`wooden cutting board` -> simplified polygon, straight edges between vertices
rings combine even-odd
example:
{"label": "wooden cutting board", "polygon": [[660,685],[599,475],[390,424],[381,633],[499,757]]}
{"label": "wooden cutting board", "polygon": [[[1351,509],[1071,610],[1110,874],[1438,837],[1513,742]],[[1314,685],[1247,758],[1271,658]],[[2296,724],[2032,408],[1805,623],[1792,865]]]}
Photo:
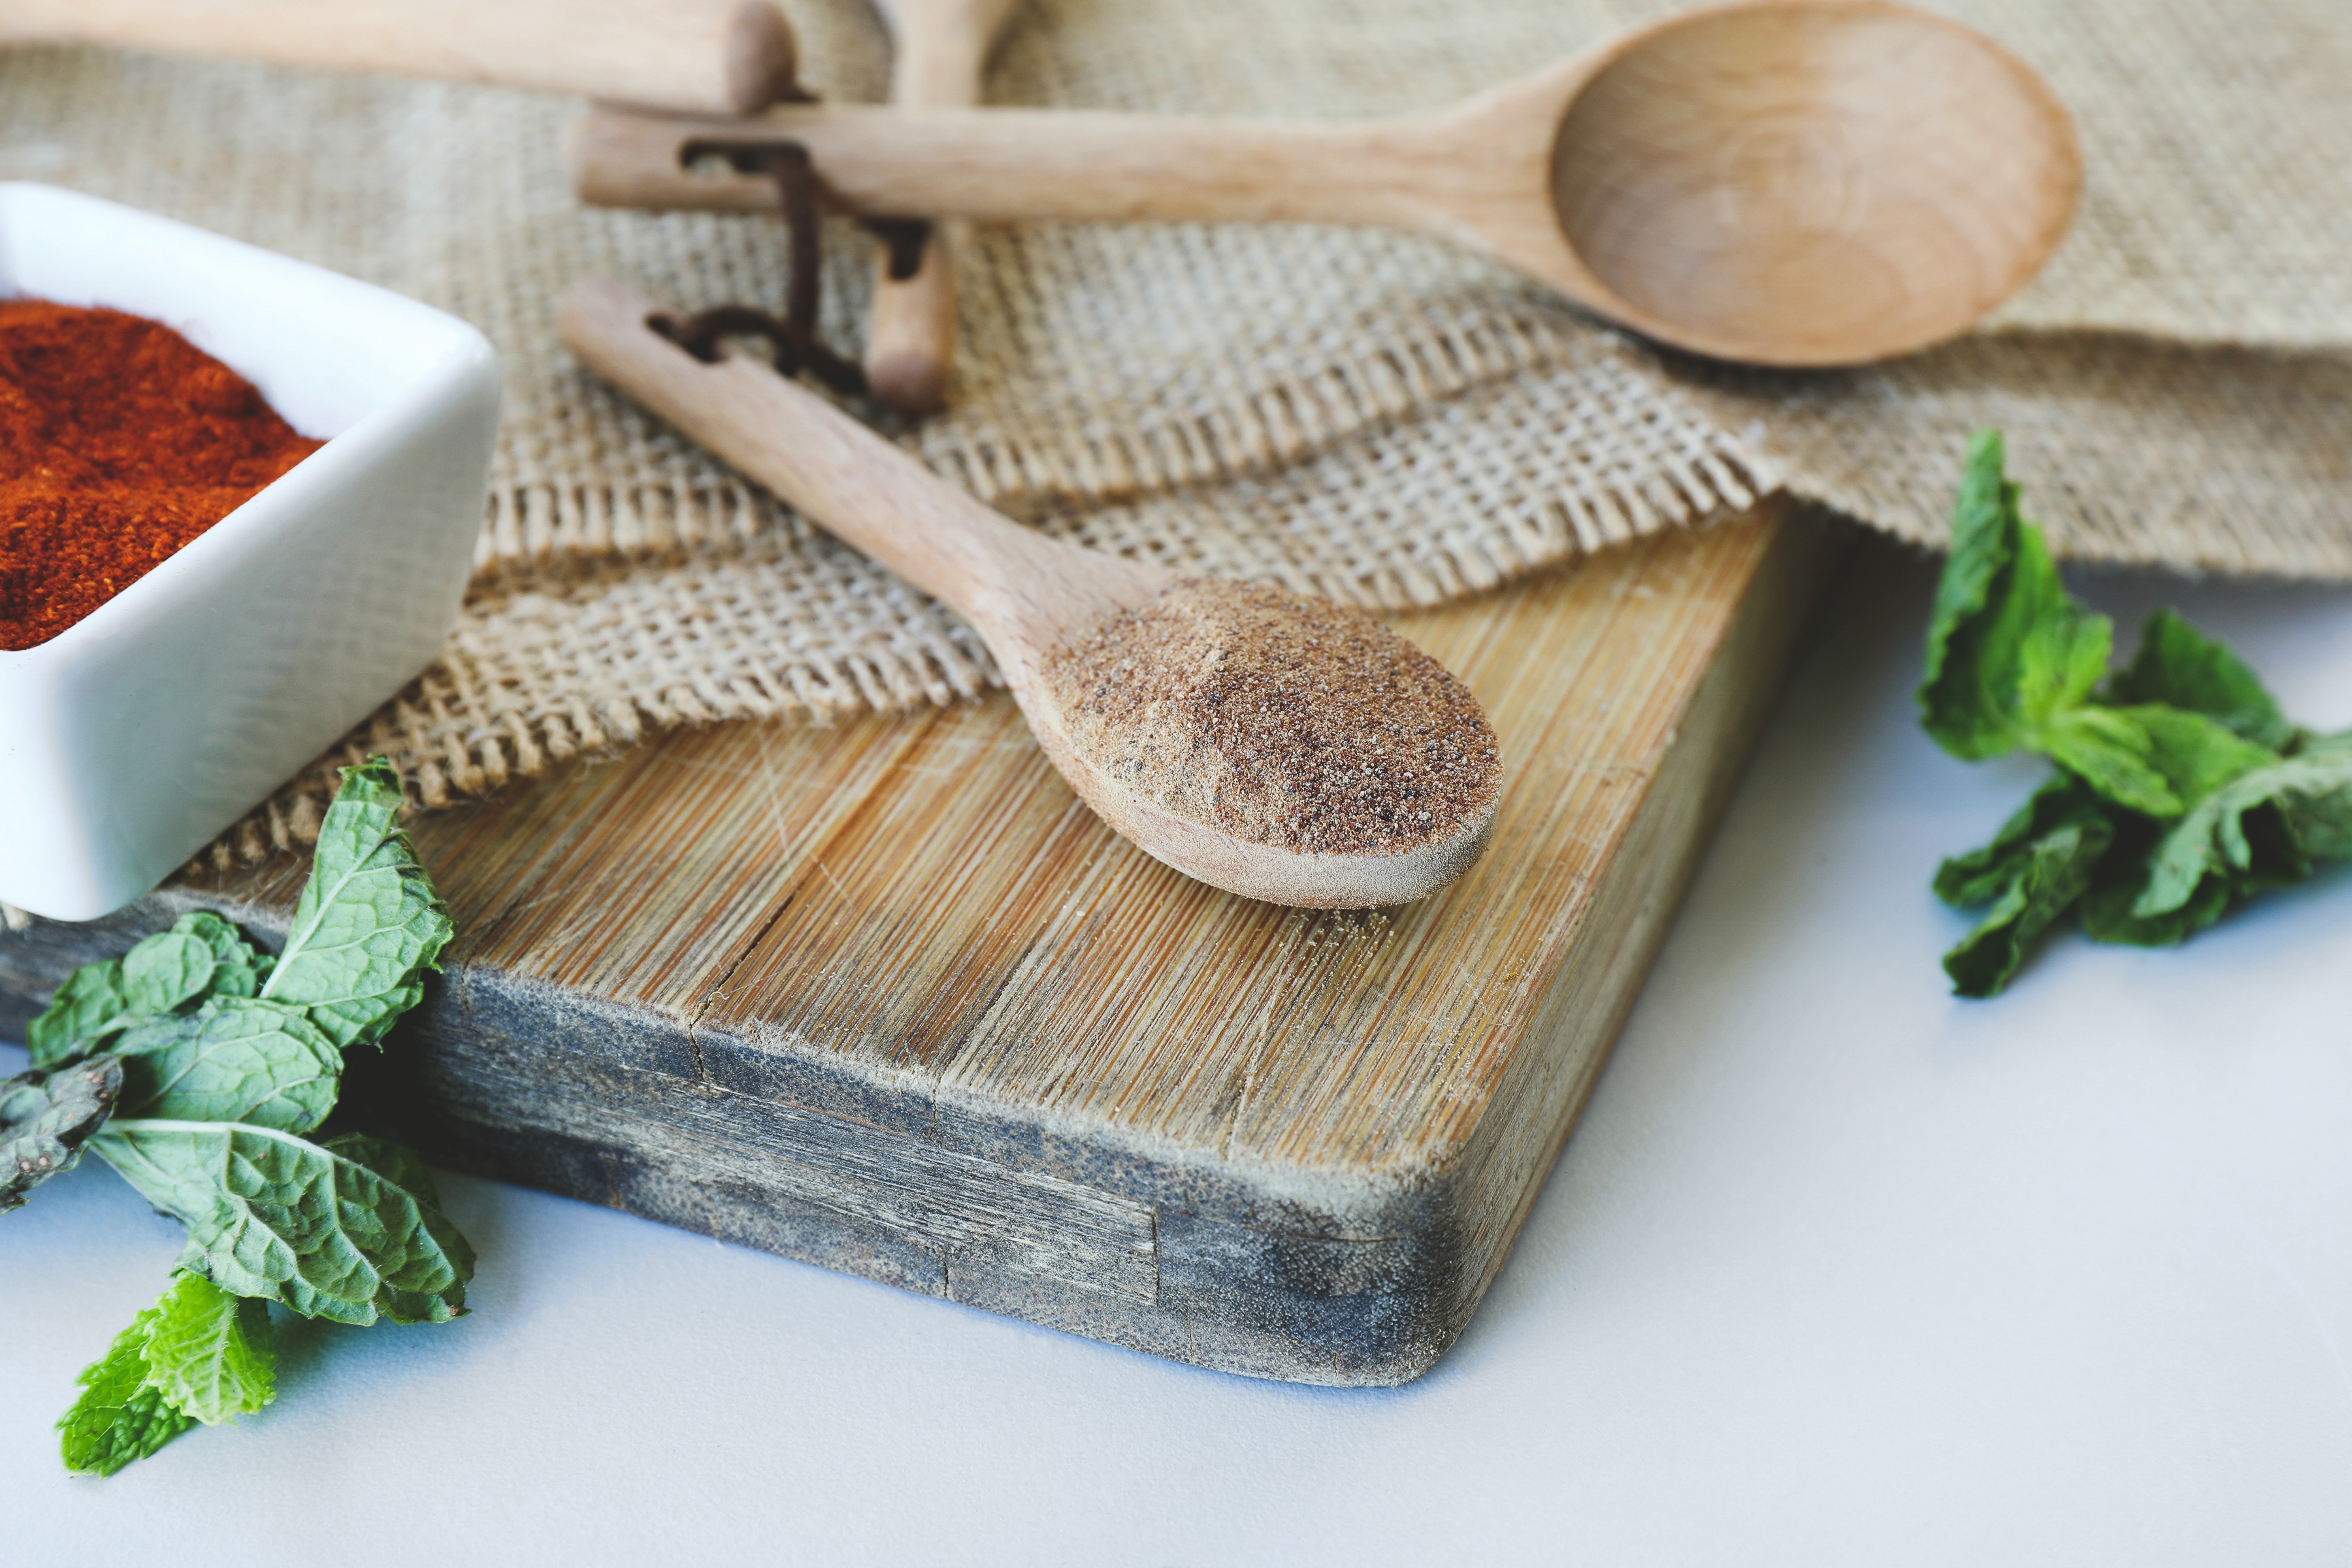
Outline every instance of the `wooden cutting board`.
{"label": "wooden cutting board", "polygon": [[[1423,1372],[1458,1334],[1499,1266],[1596,1075],[1767,711],[1832,551],[1829,529],[1773,501],[1745,520],[1622,546],[1537,581],[1396,623],[1472,686],[1502,737],[1508,782],[1492,848],[1457,886],[1418,904],[1379,911],[1293,911],[1222,894],[1160,867],[1101,827],[1042,760],[1008,698],[826,728],[743,723],[686,731],[414,824],[460,932],[445,975],[380,1060],[358,1052],[347,1101],[451,1165],[531,1184],[881,1280],[1215,1369],[1319,1384],[1398,1384]],[[108,921],[0,936],[0,1028],[14,1032],[74,963],[116,952],[194,903],[225,909],[265,938],[280,932],[306,864],[285,857],[233,875],[184,879]]]}

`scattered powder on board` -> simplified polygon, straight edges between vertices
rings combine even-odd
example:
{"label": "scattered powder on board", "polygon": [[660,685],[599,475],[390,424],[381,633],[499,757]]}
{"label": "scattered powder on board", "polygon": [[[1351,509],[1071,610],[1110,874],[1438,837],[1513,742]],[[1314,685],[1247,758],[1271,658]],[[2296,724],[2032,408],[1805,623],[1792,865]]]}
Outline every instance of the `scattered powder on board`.
{"label": "scattered powder on board", "polygon": [[1499,792],[1500,766],[1496,737],[1475,699],[1440,664],[1367,615],[1278,589],[1193,577],[1048,653],[1042,670],[1073,741],[1108,772],[1156,804],[1251,841],[1297,851],[1362,855],[1407,852],[1486,814]]}

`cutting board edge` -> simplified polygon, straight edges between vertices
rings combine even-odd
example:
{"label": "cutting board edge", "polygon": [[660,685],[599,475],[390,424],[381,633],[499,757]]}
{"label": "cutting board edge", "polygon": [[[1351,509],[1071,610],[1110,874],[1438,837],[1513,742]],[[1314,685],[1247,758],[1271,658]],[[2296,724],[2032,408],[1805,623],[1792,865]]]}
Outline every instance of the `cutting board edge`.
{"label": "cutting board edge", "polygon": [[[1826,511],[1778,492],[1764,504],[1774,510],[1776,532],[1710,667],[1694,692],[1642,808],[1627,826],[1579,937],[1607,930],[1623,910],[1623,933],[1597,979],[1571,955],[1561,965],[1528,1038],[1563,1038],[1556,1048],[1519,1050],[1465,1149],[1460,1182],[1466,1194],[1484,1188],[1486,1201],[1470,1197],[1464,1212],[1487,1216],[1488,1225],[1463,1244],[1477,1264],[1465,1293],[1464,1325],[1504,1265],[1560,1152],[1601,1079],[1626,1020],[1760,741],[1801,647],[1812,611],[1828,589],[1853,538],[1852,528]],[[1654,858],[1645,847],[1669,837],[1676,804],[1688,807],[1696,828]],[[1714,765],[1695,774],[1689,759],[1704,757],[1710,727],[1730,738],[1715,749]]]}
{"label": "cutting board edge", "polygon": [[[453,1141],[407,1117],[403,1130],[448,1163],[1172,1359],[1248,1375],[1339,1385],[1395,1384],[1424,1373],[1463,1331],[1502,1262],[1598,1074],[1756,737],[1795,644],[1801,604],[1827,575],[1822,524],[1780,527],[1621,842],[1667,837],[1688,758],[1706,756],[1712,724],[1737,731],[1696,788],[1695,815],[1669,857],[1615,856],[1580,933],[1597,942],[1619,908],[1631,910],[1585,1007],[1564,963],[1539,1033],[1567,1044],[1517,1052],[1512,1073],[1449,1167],[1381,1173],[1370,1184],[1414,1196],[1406,1234],[1343,1235],[1333,1207],[1362,1213],[1363,1173],[1344,1178],[1356,1201],[1337,1205],[1287,1182],[1239,1180],[1233,1197],[1255,1190],[1243,1213],[1165,1186],[1149,1199],[1068,1181],[1068,1175],[977,1155],[973,1124],[935,1151],[983,1185],[1007,1180],[1033,1197],[1040,1183],[1062,1184],[1057,1200],[1108,1205],[1106,1285],[1039,1273],[1034,1255],[1005,1263],[1002,1248],[934,1256],[841,1221],[830,1234],[764,1199],[729,1212],[705,1188],[646,1165],[625,1194],[613,1152],[546,1128],[475,1126],[483,1137]],[[76,963],[110,954],[190,907],[225,901],[167,889],[107,921],[69,929],[44,923],[50,985]],[[473,1014],[499,992],[520,1003],[543,991],[575,1032],[592,1012],[623,1004],[584,1000],[519,976],[461,971],[436,986],[436,1005],[412,1027],[430,1036],[440,1018]],[[670,1028],[672,1098],[701,1078],[697,1093],[740,1094],[706,1079],[723,1042],[647,1009],[625,1036],[643,1054],[646,1017]],[[935,1093],[919,1128],[905,1114],[920,1094],[877,1118],[766,1104],[759,1113],[818,1117],[897,1141],[940,1131]],[[30,1012],[20,963],[0,963],[0,1024]],[[1126,1151],[1160,1170],[1198,1163],[1194,1151],[1142,1149]],[[283,915],[231,902],[228,911],[274,940]],[[843,1070],[833,1089],[867,1095],[892,1088]],[[1134,1257],[1148,1236],[1151,1302],[1145,1304]],[[950,1122],[987,1121],[989,1107],[957,1105],[950,1096]],[[430,1062],[414,1037],[387,1062]],[[1096,1127],[1088,1149],[1099,1160],[1106,1130]],[[1218,1173],[1230,1185],[1245,1173],[1231,1165]],[[530,1008],[551,1029],[556,1013]]]}

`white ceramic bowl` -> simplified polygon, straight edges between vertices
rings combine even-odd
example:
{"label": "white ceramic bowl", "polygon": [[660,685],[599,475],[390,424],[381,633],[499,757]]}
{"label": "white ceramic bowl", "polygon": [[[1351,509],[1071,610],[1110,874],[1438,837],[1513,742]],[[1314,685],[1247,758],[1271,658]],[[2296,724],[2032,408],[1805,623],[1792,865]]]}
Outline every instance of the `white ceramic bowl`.
{"label": "white ceramic bowl", "polygon": [[494,354],[478,331],[446,314],[345,277],[156,216],[50,187],[0,182],[0,294],[119,309],[164,322],[248,379],[297,430],[328,444],[80,622],[34,649],[0,653],[0,900],[61,921],[98,918],[141,896],[427,665],[453,624],[481,524],[499,393]]}

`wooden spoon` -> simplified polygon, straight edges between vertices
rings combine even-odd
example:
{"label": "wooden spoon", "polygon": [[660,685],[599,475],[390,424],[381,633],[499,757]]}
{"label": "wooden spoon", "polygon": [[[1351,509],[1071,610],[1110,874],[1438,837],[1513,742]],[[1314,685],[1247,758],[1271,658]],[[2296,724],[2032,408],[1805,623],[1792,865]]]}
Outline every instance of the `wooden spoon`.
{"label": "wooden spoon", "polygon": [[866,213],[994,219],[1188,219],[1377,224],[1430,234],[1503,260],[1589,309],[1667,344],[1725,358],[1777,365],[1864,363],[1955,336],[2032,276],[2068,226],[2081,179],[2080,152],[2068,113],[2033,70],[1984,37],[1948,19],[1879,0],[1750,0],[1690,12],[1636,30],[1552,68],[1437,113],[1360,123],[1287,124],[1037,110],[784,109],[753,122],[687,122],[594,113],[574,133],[575,182],[583,198],[604,205],[759,210],[776,199],[765,184],[688,170],[680,161],[687,143],[800,142],[833,191]]}
{"label": "wooden spoon", "polygon": [[1486,847],[1501,784],[1493,733],[1474,699],[1441,667],[1370,617],[1298,595],[1191,579],[1046,538],[999,516],[819,397],[748,356],[700,362],[649,325],[658,307],[619,283],[593,279],[573,286],[558,309],[562,337],[582,360],[732,466],[772,489],[813,521],[961,613],[987,642],[1043,749],[1089,807],[1141,849],[1188,875],[1241,895],[1307,907],[1359,907],[1409,902],[1456,879]]}
{"label": "wooden spoon", "polygon": [[7,0],[0,5],[0,45],[37,42],[89,44],[247,58],[278,64],[478,81],[570,93],[688,113],[743,115],[793,95],[795,49],[793,30],[772,0]]}
{"label": "wooden spoon", "polygon": [[[940,226],[924,247],[919,269],[909,279],[893,279],[887,260],[877,270],[864,364],[871,393],[880,403],[904,414],[929,414],[944,406],[946,384],[950,374],[957,321],[953,272],[955,251],[963,241],[962,225]],[[1021,0],[875,0],[895,40],[891,101],[904,107],[958,108],[978,103],[987,56]]]}

